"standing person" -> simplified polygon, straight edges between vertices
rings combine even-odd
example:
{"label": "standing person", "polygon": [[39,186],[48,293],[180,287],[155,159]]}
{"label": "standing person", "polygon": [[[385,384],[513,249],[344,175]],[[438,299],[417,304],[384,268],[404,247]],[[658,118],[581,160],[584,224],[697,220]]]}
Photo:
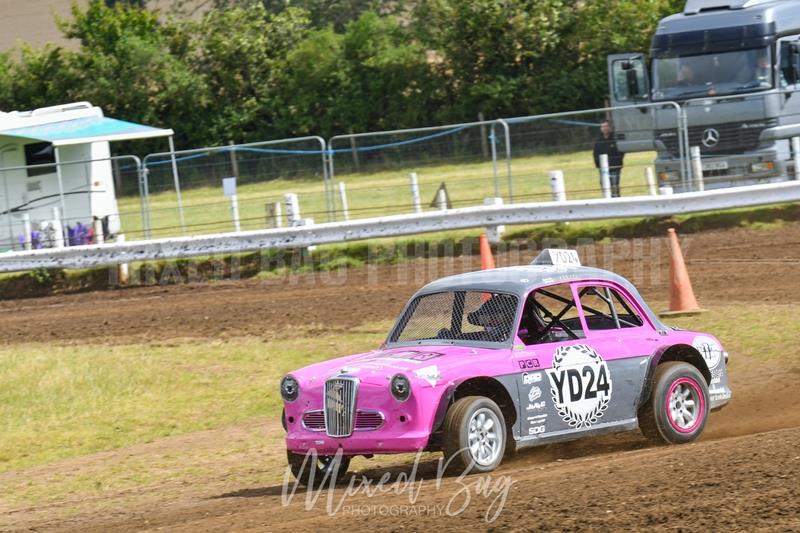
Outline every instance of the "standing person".
{"label": "standing person", "polygon": [[[609,171],[609,178],[612,197],[620,197],[620,176],[623,165],[624,154],[618,150],[611,126],[609,120],[603,120],[600,124],[600,128],[601,134],[595,143],[593,152],[596,169],[600,169],[600,155],[605,153],[608,157]],[[602,173],[601,175],[601,189],[602,187]]]}

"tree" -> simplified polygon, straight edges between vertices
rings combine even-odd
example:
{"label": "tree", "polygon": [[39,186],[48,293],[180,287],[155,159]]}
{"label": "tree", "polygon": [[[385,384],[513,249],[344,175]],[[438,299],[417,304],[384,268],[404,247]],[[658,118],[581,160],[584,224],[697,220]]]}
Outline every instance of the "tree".
{"label": "tree", "polygon": [[80,40],[82,46],[76,52],[61,52],[64,62],[63,69],[70,80],[69,86],[62,87],[59,101],[87,100],[100,107],[109,115],[133,121],[175,128],[179,143],[191,144],[204,140],[202,134],[204,114],[196,111],[207,106],[209,100],[202,77],[193,70],[186,60],[188,49],[188,37],[180,25],[159,21],[157,13],[122,4],[110,8],[100,1],[92,1],[84,10],[74,3],[72,7],[72,20],[58,23],[66,36]]}
{"label": "tree", "polygon": [[605,58],[608,53],[635,50],[645,51],[658,19],[676,11],[676,0],[433,0],[420,0],[416,8],[413,25],[421,39],[431,48],[439,59],[439,75],[447,87],[448,99],[445,115],[448,120],[473,120],[479,110],[489,116],[509,116],[601,106],[607,93]]}
{"label": "tree", "polygon": [[9,53],[0,53],[0,112],[13,110],[14,102],[12,96],[12,88],[13,64],[11,61]]}
{"label": "tree", "polygon": [[28,45],[22,45],[20,52],[20,59],[7,67],[9,79],[7,83],[10,101],[7,105],[10,109],[31,109],[48,106],[69,101],[68,90],[73,84],[74,78],[67,65],[68,55],[62,48],[49,44],[41,48],[36,49]]}
{"label": "tree", "polygon": [[439,59],[438,68],[439,75],[445,81],[450,100],[447,115],[452,120],[474,119],[480,110],[488,116],[507,116],[513,114],[530,99],[525,93],[531,78],[540,74],[539,65],[546,56],[555,52],[561,42],[559,35],[569,20],[566,0],[510,0],[503,2],[495,0],[422,0],[418,5],[415,14],[415,26],[422,40],[431,47]]}
{"label": "tree", "polygon": [[210,114],[208,137],[216,142],[225,142],[229,139],[244,140],[264,139],[279,133],[272,125],[273,105],[272,96],[276,89],[275,84],[287,56],[307,34],[309,27],[307,13],[298,9],[288,9],[278,14],[269,14],[259,2],[253,2],[246,6],[211,11],[192,29],[193,41],[191,60],[194,70],[203,76],[211,98],[209,110]]}
{"label": "tree", "polygon": [[281,100],[275,112],[279,114],[281,127],[298,135],[319,132],[325,135],[354,130],[385,129],[421,125],[430,120],[431,109],[437,97],[432,70],[427,60],[425,48],[412,41],[402,27],[392,18],[380,18],[376,13],[366,12],[357,20],[347,24],[344,34],[337,33],[330,27],[312,32],[288,57],[280,90]]}

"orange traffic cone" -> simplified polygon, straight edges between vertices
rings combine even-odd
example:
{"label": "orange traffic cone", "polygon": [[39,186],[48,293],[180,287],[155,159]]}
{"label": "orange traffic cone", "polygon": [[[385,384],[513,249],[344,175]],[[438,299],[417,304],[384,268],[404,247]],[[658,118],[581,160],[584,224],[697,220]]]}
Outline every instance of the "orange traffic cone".
{"label": "orange traffic cone", "polygon": [[481,270],[494,269],[495,267],[495,263],[488,240],[486,234],[481,234],[479,239],[480,249],[481,266]]}
{"label": "orange traffic cone", "polygon": [[690,279],[688,273],[680,247],[677,235],[673,228],[668,228],[667,233],[670,250],[670,310],[659,314],[663,317],[690,316],[704,312],[700,308],[694,294]]}

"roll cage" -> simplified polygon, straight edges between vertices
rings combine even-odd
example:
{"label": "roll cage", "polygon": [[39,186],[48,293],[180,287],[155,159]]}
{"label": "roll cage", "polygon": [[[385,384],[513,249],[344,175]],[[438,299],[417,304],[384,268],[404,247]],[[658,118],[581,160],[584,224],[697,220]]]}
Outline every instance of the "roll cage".
{"label": "roll cage", "polygon": [[[539,330],[532,335],[529,330],[527,345],[558,340],[578,340],[584,337],[583,324],[579,317],[567,319],[563,318],[572,310],[582,310],[586,324],[591,330],[612,329],[619,329],[642,326],[644,323],[640,316],[620,294],[619,289],[602,284],[601,286],[591,285],[580,287],[577,293],[577,299],[564,297],[550,290],[553,286],[532,290],[526,300],[520,327],[520,331],[531,318],[538,323]],[[608,305],[609,313],[587,305],[583,301],[584,296],[596,296]],[[548,308],[537,298],[539,294],[562,304],[562,308],[556,312]],[[568,339],[553,339],[552,335],[556,330],[559,334],[566,335]],[[590,281],[559,284],[572,287],[574,283],[593,283]],[[621,307],[624,313],[617,312],[617,304]],[[533,309],[527,309],[530,303]]]}

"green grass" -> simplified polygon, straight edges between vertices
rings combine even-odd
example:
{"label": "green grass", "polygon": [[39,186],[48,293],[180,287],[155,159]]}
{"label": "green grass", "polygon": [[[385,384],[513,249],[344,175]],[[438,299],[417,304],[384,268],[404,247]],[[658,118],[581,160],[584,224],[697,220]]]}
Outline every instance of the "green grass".
{"label": "green grass", "polygon": [[[412,170],[418,172],[423,208],[427,210],[441,182],[446,184],[454,206],[481,205],[484,198],[496,195],[491,162],[418,167],[412,166],[397,170],[336,176],[337,181],[346,182],[351,219],[411,212],[411,197],[408,175]],[[564,171],[568,199],[600,197],[598,175],[593,163],[591,151],[512,159],[513,191],[515,201],[550,201],[549,171],[559,169]],[[284,192],[298,193],[303,217],[312,217],[317,222],[327,221],[324,185],[320,177],[288,180],[280,179],[242,185],[237,191],[242,229],[266,228],[265,203],[281,201]],[[184,188],[182,195],[188,234],[199,234],[233,230],[229,200],[223,196],[221,185],[214,187]],[[162,191],[150,195],[151,221],[154,238],[181,235],[175,191]],[[622,176],[623,195],[646,194],[644,168],[655,161],[652,153],[628,154]],[[118,199],[123,231],[131,238],[140,238],[142,229],[138,197],[127,196]],[[505,161],[498,167],[501,196],[509,200]]]}
{"label": "green grass", "polygon": [[280,376],[292,369],[341,354],[375,348],[383,335],[357,332],[313,341],[313,350],[304,336],[284,341],[264,342],[252,339],[230,342],[111,346],[12,345],[0,349],[0,472],[115,448],[171,435],[212,428],[266,414],[274,415],[281,409],[277,386]]}

